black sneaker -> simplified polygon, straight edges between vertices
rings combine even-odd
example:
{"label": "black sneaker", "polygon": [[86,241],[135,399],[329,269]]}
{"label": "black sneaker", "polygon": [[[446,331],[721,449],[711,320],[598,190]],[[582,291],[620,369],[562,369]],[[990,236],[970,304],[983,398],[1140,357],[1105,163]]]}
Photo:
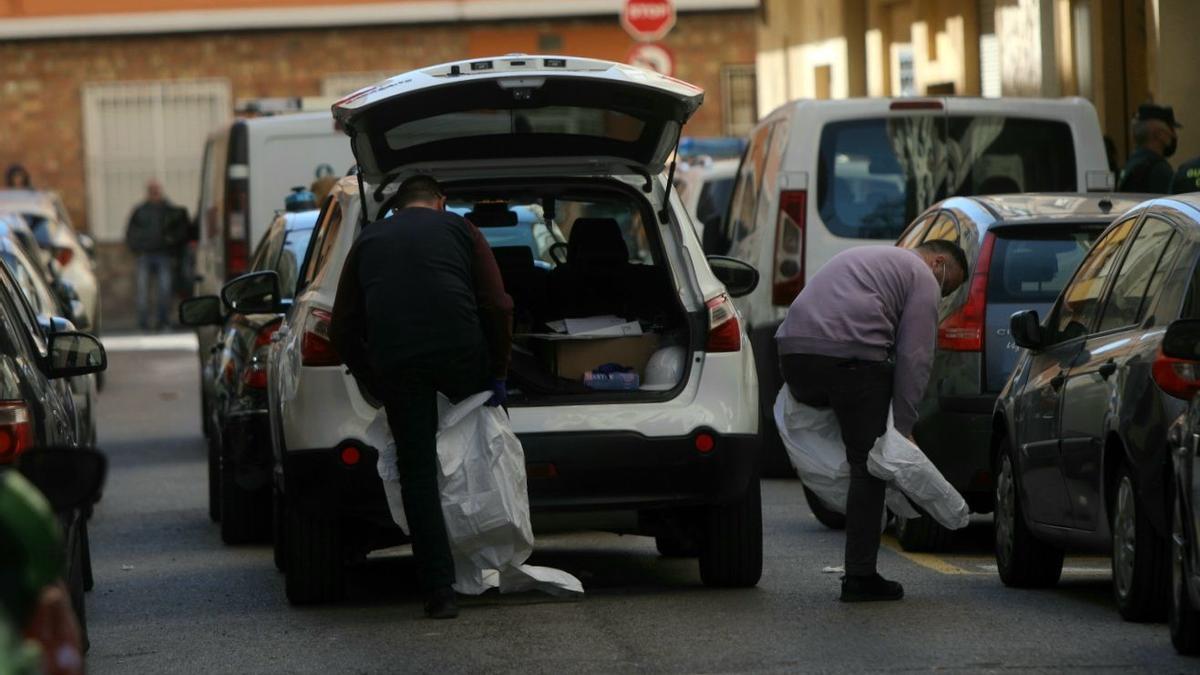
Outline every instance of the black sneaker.
{"label": "black sneaker", "polygon": [[890,581],[876,573],[869,576],[844,576],[842,582],[841,601],[846,602],[895,601],[902,599],[904,594],[902,585],[898,582]]}
{"label": "black sneaker", "polygon": [[437,589],[431,593],[424,607],[425,614],[428,618],[437,619],[452,619],[457,617],[459,612],[455,599],[455,593],[452,587],[447,586]]}

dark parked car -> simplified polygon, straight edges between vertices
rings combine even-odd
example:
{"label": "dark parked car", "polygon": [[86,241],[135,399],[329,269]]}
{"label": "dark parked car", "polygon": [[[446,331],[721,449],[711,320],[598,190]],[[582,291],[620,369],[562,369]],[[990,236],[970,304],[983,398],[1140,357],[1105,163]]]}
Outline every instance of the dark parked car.
{"label": "dark parked car", "polygon": [[1170,438],[1173,462],[1170,554],[1171,566],[1171,600],[1169,608],[1169,626],[1172,641],[1179,654],[1200,655],[1200,460],[1196,457],[1200,449],[1200,366],[1200,319],[1182,319],[1171,324],[1163,337],[1161,367],[1178,383],[1180,395],[1189,395],[1191,402],[1187,411],[1171,429]]}
{"label": "dark parked car", "polygon": [[1163,616],[1168,596],[1168,549],[1172,470],[1167,439],[1169,426],[1184,411],[1186,393],[1175,370],[1160,348],[1166,326],[1178,318],[1200,318],[1200,195],[1149,200],[1122,215],[1101,235],[1042,322],[1034,310],[1021,311],[1011,318],[1011,335],[1025,349],[997,404],[993,430],[995,485],[995,549],[1000,576],[1007,586],[1052,586],[1060,578],[1064,551],[1111,551],[1114,595],[1120,614],[1128,620],[1153,620]]}
{"label": "dark parked car", "polygon": [[[185,301],[180,308],[181,323],[190,326],[220,326],[219,336],[210,354],[202,358],[202,393],[209,438],[209,482],[210,516],[221,523],[222,540],[231,544],[268,539],[271,525],[271,491],[272,459],[267,404],[266,355],[272,336],[281,324],[281,314],[243,314],[234,309],[226,315],[220,297],[202,296]],[[284,299],[290,299],[294,293],[298,272],[305,255],[318,214],[316,210],[278,213],[259,244],[250,265],[250,272],[276,271]]]}
{"label": "dark parked car", "polygon": [[[1020,352],[1009,335],[1009,317],[1017,311],[1029,308],[1045,314],[1092,244],[1117,213],[1123,213],[1146,198],[1142,196],[1078,194],[1017,194],[996,196],[953,197],[929,208],[903,232],[897,246],[912,248],[931,239],[951,240],[964,248],[970,266],[968,282],[941,303],[935,359],[926,396],[919,408],[920,418],[914,429],[914,439],[977,514],[992,511],[991,439],[993,410],[999,393],[1012,371]],[[896,520],[896,537],[906,550],[937,550],[948,545],[952,533],[928,517]]]}

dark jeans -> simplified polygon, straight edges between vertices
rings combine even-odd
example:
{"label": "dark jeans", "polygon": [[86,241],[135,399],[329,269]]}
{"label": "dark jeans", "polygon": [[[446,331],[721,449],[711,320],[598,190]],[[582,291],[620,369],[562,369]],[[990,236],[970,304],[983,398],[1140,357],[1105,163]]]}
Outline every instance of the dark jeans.
{"label": "dark jeans", "polygon": [[801,354],[781,355],[781,369],[792,396],[799,402],[813,407],[832,408],[840,425],[851,473],[846,516],[845,574],[850,575],[870,575],[875,574],[886,483],[870,475],[866,465],[867,457],[877,438],[885,432],[892,400],[893,382],[893,366],[886,362],[875,362]]}
{"label": "dark jeans", "polygon": [[404,510],[409,524],[413,553],[417,563],[420,587],[426,591],[448,586],[455,582],[454,567],[441,506],[438,478],[440,471],[436,443],[438,419],[437,396],[438,391],[455,401],[488,388],[487,353],[481,348],[473,353],[448,354],[401,366],[378,376],[372,387],[384,404],[389,424],[397,446],[397,457]]}

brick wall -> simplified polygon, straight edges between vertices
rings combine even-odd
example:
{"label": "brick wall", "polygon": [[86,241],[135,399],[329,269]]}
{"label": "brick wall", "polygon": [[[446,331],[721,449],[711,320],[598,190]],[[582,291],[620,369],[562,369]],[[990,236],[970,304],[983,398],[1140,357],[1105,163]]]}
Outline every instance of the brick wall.
{"label": "brick wall", "polygon": [[[170,80],[221,77],[230,81],[233,98],[319,96],[322,77],[339,73],[389,71],[398,72],[446,61],[495,53],[548,51],[542,46],[555,46],[554,52],[623,61],[633,43],[613,18],[467,24],[216,33],[4,42],[0,48],[0,166],[19,161],[29,169],[36,185],[60,190],[77,226],[87,228],[81,87],[88,83],[113,81]],[[755,12],[684,13],[664,43],[676,56],[676,76],[706,89],[706,101],[684,133],[713,136],[722,132],[721,65],[755,63]],[[108,245],[100,260],[107,326],[128,326],[130,264],[119,248]]]}

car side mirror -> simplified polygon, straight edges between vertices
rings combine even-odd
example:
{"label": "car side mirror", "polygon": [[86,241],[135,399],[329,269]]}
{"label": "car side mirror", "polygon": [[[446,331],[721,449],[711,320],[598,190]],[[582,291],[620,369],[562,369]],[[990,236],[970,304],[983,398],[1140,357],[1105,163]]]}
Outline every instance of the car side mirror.
{"label": "car side mirror", "polygon": [[1044,340],[1038,314],[1035,310],[1024,310],[1013,314],[1010,319],[1010,332],[1014,341],[1019,347],[1032,350],[1039,350],[1043,345]]}
{"label": "car side mirror", "polygon": [[1183,319],[1175,321],[1168,325],[1161,346],[1164,355],[1171,358],[1194,361],[1200,361],[1200,320],[1192,319]]}
{"label": "car side mirror", "polygon": [[178,309],[180,324],[191,327],[198,327],[223,324],[224,320],[223,309],[221,299],[214,295],[208,295],[191,298],[183,301]]}
{"label": "car side mirror", "polygon": [[729,295],[734,298],[743,297],[753,292],[759,283],[760,277],[759,273],[754,267],[743,261],[728,257],[727,256],[707,256],[707,261],[715,276],[724,284]]}
{"label": "car side mirror", "polygon": [[19,456],[16,464],[17,470],[45,496],[53,509],[59,513],[87,506],[95,502],[106,477],[107,463],[105,455],[95,449],[80,447],[36,447],[29,450]]}
{"label": "car side mirror", "polygon": [[90,334],[74,331],[69,331],[48,335],[49,353],[44,370],[49,378],[71,377],[96,373],[106,370],[107,359],[105,350],[99,340]]}
{"label": "car side mirror", "polygon": [[221,292],[221,298],[232,311],[243,314],[257,314],[280,313],[283,309],[280,289],[281,285],[277,271],[266,270],[242,275],[226,283]]}

